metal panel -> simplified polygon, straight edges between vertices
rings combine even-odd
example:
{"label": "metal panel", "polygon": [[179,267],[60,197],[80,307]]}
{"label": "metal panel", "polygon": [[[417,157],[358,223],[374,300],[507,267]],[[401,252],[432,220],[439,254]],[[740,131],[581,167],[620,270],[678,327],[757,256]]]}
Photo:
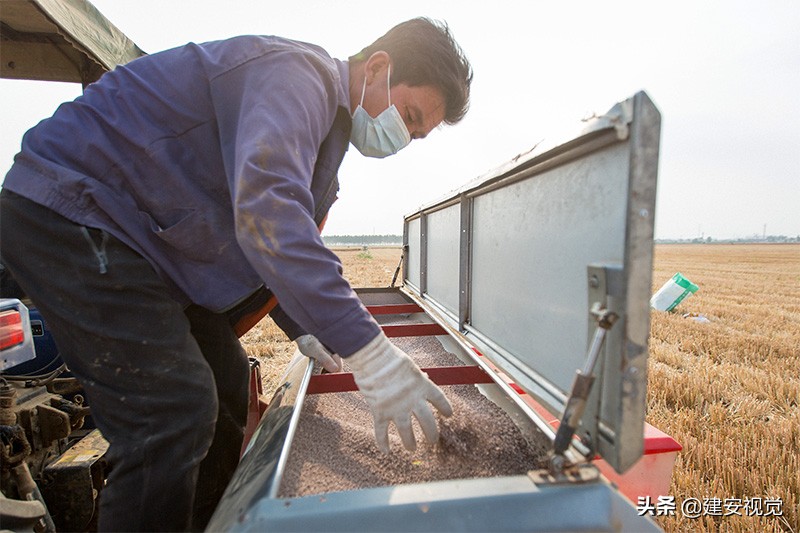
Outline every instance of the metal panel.
{"label": "metal panel", "polygon": [[427,294],[442,305],[449,313],[457,317],[459,306],[459,276],[452,274],[459,272],[459,235],[461,218],[460,211],[460,204],[456,204],[429,214],[427,218],[428,252],[427,257]]}
{"label": "metal panel", "polygon": [[[649,296],[652,266],[653,221],[661,116],[647,95],[641,92],[586,123],[579,135],[548,149],[539,147],[509,162],[439,202],[424,207],[407,221],[422,213],[433,213],[457,200],[461,202],[461,232],[452,232],[444,254],[458,241],[461,259],[457,269],[446,274],[461,280],[457,326],[499,367],[559,416],[564,409],[575,371],[583,366],[595,318],[589,311],[595,301],[621,317],[607,335],[595,372],[597,379],[577,432],[591,452],[598,451],[619,472],[630,466],[642,454],[646,379],[647,342],[649,334]],[[588,272],[590,266],[603,272],[605,293],[599,296]],[[426,253],[433,257],[440,254],[438,241],[431,241]],[[421,296],[441,305],[441,297],[423,292]]]}
{"label": "metal panel", "polygon": [[420,259],[421,237],[421,218],[418,217],[406,222],[408,246],[405,252],[406,256],[406,269],[404,274],[405,280],[413,286],[419,288],[421,283],[420,274]]}
{"label": "metal panel", "polygon": [[472,293],[471,323],[474,328],[514,355],[518,366],[534,368],[565,393],[569,388],[575,368],[581,368],[587,345],[587,299],[586,268],[589,263],[623,264],[624,246],[628,148],[627,144],[617,144],[605,150],[545,172],[534,179],[527,179],[476,197],[473,210]]}
{"label": "metal panel", "polygon": [[316,495],[288,500],[263,498],[254,502],[240,518],[219,516],[219,509],[210,524],[208,531],[256,532],[267,531],[403,531],[529,531],[621,531],[656,532],[661,530],[649,517],[639,516],[632,504],[607,484],[598,482],[581,485],[536,487],[526,475],[488,479],[474,479],[394,486]]}

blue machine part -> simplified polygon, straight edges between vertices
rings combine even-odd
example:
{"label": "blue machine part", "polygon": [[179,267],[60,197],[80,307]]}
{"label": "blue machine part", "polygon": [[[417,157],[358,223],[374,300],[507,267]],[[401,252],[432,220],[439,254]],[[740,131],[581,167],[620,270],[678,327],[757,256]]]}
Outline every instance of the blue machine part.
{"label": "blue machine part", "polygon": [[[56,370],[62,363],[57,346],[38,309],[32,307],[29,310],[30,324],[33,337],[33,341],[36,354],[35,358],[10,368],[4,371],[5,374],[19,376],[38,375],[47,373]],[[64,376],[69,375],[65,372]]]}

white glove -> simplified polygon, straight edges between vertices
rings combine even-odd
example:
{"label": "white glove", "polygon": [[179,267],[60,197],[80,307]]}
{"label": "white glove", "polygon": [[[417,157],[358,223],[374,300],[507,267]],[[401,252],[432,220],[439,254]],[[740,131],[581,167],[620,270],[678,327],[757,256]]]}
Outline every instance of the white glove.
{"label": "white glove", "polygon": [[301,353],[307,357],[315,360],[321,364],[326,371],[333,373],[342,372],[342,361],[339,355],[333,354],[327,350],[317,338],[309,334],[300,336],[296,340],[297,346]]}
{"label": "white glove", "polygon": [[411,416],[415,416],[428,442],[433,443],[438,440],[438,427],[429,401],[443,416],[452,416],[452,407],[442,391],[419,368],[408,355],[392,344],[384,334],[380,333],[364,347],[347,358],[348,363],[352,369],[355,381],[370,407],[374,420],[376,441],[379,449],[385,453],[389,453],[388,430],[390,422],[394,422],[405,448],[412,451],[416,448]]}

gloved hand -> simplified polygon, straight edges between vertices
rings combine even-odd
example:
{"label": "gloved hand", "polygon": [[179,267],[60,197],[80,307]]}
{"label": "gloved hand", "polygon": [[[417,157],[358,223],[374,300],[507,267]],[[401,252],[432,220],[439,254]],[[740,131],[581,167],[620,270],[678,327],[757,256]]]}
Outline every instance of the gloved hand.
{"label": "gloved hand", "polygon": [[442,391],[424,374],[408,355],[392,344],[384,334],[380,333],[365,346],[347,358],[357,386],[365,397],[373,414],[376,440],[379,449],[385,453],[389,453],[388,430],[390,422],[394,422],[405,448],[412,451],[417,447],[412,427],[412,414],[416,417],[427,440],[432,443],[438,441],[438,427],[429,401],[443,416],[452,416],[452,407]]}
{"label": "gloved hand", "polygon": [[301,353],[306,356],[319,362],[326,371],[333,373],[342,371],[342,361],[339,355],[333,354],[327,350],[317,338],[309,334],[298,337],[295,341]]}

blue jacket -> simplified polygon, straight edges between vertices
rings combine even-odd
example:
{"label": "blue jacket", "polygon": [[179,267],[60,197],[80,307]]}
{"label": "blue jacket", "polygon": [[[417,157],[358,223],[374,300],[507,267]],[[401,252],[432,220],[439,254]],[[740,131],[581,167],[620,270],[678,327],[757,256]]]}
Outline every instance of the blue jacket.
{"label": "blue jacket", "polygon": [[344,278],[338,258],[322,244],[317,225],[334,200],[338,186],[336,174],[349,142],[350,122],[347,64],[329,57],[320,47],[275,37],[246,36],[204,44],[191,44],[137,59],[104,75],[73,102],[62,104],[53,116],[28,131],[3,186],[49,208],[78,223],[107,230],[147,258],[183,304],[192,302],[217,312],[228,311],[264,284],[276,295],[284,311],[304,329],[343,357],[355,352],[381,331]]}

